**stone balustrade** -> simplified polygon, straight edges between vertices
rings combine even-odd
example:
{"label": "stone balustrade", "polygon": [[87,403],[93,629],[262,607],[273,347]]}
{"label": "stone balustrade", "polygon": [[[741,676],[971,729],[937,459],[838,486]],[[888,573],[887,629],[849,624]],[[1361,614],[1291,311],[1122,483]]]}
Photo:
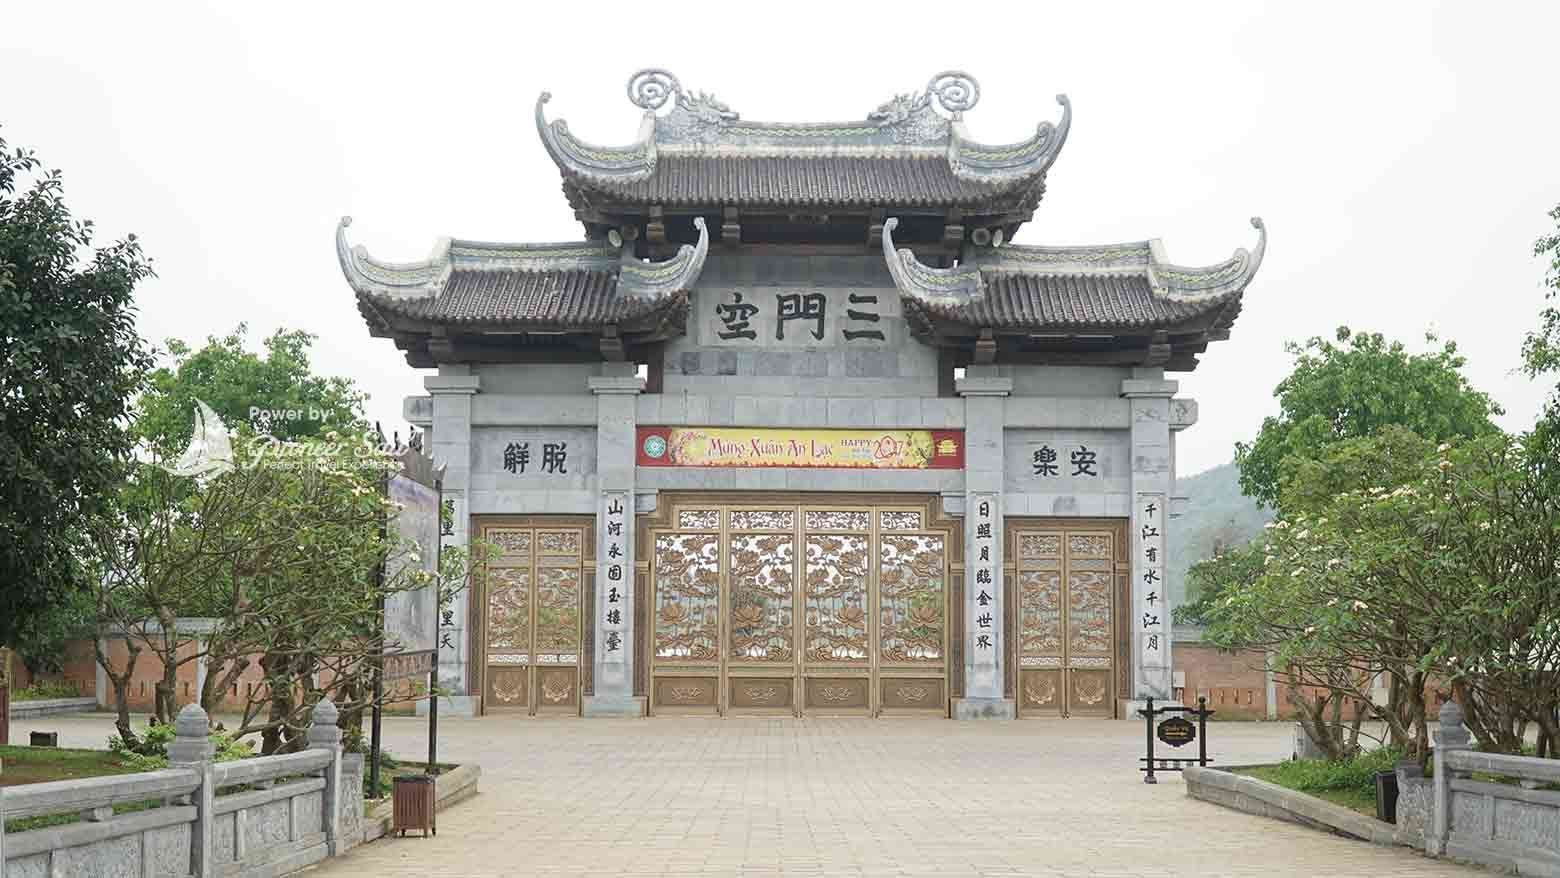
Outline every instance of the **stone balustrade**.
{"label": "stone balustrade", "polygon": [[[1430,855],[1441,855],[1502,867],[1522,874],[1560,876],[1560,791],[1537,789],[1541,786],[1560,784],[1560,760],[1480,753],[1470,750],[1470,735],[1464,727],[1462,709],[1453,701],[1441,707],[1434,751],[1434,776],[1431,783],[1430,812],[1424,822],[1424,848]],[[1516,783],[1503,783],[1471,779],[1471,773],[1506,778]]]}
{"label": "stone balustrade", "polygon": [[[63,878],[129,873],[143,878],[276,875],[289,873],[344,851],[363,840],[361,758],[343,755],[336,707],[325,699],[314,710],[306,751],[216,764],[206,715],[197,704],[185,707],[176,720],[176,738],[169,748],[170,769],[153,772],[26,785],[0,790],[0,878]],[[80,822],[5,834],[4,819],[80,814]],[[142,805],[142,809],[115,814],[115,806]]]}

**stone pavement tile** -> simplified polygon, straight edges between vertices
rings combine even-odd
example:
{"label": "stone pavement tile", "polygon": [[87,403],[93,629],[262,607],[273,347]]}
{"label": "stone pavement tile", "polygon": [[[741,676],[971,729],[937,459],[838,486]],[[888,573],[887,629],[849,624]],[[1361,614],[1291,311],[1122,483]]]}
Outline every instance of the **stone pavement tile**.
{"label": "stone pavement tile", "polygon": [[[1149,787],[1135,769],[1143,734],[1137,723],[1086,720],[971,723],[930,720],[793,719],[789,718],[606,720],[495,718],[441,720],[441,757],[482,765],[481,795],[442,814],[437,838],[382,840],[316,869],[319,876],[796,876],[975,878],[979,876],[1370,876],[1376,878],[1493,874],[1394,848],[1382,848],[1190,800],[1174,774]],[[1210,750],[1222,764],[1274,761],[1286,756],[1292,732],[1287,724],[1216,723],[1209,730]],[[47,718],[64,743],[99,747],[113,725],[111,716]],[[424,722],[392,717],[385,723],[387,750],[402,756],[423,751]]]}

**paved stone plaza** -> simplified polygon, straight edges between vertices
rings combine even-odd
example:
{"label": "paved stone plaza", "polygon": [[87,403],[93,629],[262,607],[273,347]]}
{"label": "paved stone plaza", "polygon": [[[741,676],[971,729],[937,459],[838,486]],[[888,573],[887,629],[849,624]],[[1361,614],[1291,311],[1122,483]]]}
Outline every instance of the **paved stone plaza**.
{"label": "paved stone plaza", "polygon": [[[922,720],[743,719],[531,720],[486,719],[443,722],[446,758],[482,764],[481,795],[442,814],[437,838],[381,840],[317,870],[323,876],[691,875],[1292,875],[1429,876],[1481,873],[1397,848],[1382,848],[1189,800],[1173,774],[1156,787],[1144,786],[1131,771],[1141,745],[1141,727],[1134,723],[1084,720],[977,723]],[[1281,759],[1289,743],[1289,725],[1228,722],[1212,727],[1213,752],[1228,763]],[[58,718],[46,727],[62,731],[62,743],[100,747],[111,720],[101,716]],[[421,751],[422,721],[398,718],[386,721],[388,749],[411,758]],[[21,723],[20,735],[44,723]]]}

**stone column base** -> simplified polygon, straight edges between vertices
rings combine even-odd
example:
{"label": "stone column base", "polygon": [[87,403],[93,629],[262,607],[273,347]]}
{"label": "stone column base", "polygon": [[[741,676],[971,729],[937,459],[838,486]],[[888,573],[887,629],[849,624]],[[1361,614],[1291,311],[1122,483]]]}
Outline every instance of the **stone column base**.
{"label": "stone column base", "polygon": [[583,717],[600,717],[637,718],[646,716],[647,698],[642,696],[596,695],[584,697],[582,712]]}
{"label": "stone column base", "polygon": [[[477,717],[479,706],[479,698],[475,696],[439,696],[439,714],[441,718],[452,717]],[[429,708],[429,702],[426,698],[416,702],[416,715],[420,717],[427,716]]]}
{"label": "stone column base", "polygon": [[963,698],[954,700],[952,706],[952,718],[956,720],[999,719],[1014,719],[1016,715],[1015,710],[1015,703],[1014,699],[992,698]]}

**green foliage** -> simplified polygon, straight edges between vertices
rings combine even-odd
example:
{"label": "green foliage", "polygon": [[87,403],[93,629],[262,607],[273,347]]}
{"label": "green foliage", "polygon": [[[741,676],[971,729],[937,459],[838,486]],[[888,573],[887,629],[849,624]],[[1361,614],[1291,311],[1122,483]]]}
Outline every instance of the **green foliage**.
{"label": "green foliage", "polygon": [[14,645],[29,641],[40,618],[87,587],[92,577],[83,562],[83,529],[90,519],[105,512],[132,443],[122,423],[150,360],[134,326],[134,287],[153,271],[134,236],[92,251],[93,223],[74,219],[64,201],[59,173],[42,171],[32,152],[10,149],[0,141],[0,380],[0,628],[0,644]]}
{"label": "green foliage", "polygon": [[1174,620],[1177,625],[1206,625],[1212,620],[1211,613],[1231,592],[1247,586],[1263,573],[1265,556],[1262,537],[1258,537],[1246,543],[1233,546],[1193,565],[1188,574],[1189,592],[1196,595],[1195,599],[1175,608]]}
{"label": "green foliage", "polygon": [[[1523,723],[1538,723],[1551,739],[1559,739],[1553,716],[1560,694],[1560,451],[1539,432],[1517,440],[1500,435],[1433,447],[1405,430],[1383,430],[1377,437],[1339,442],[1320,459],[1299,464],[1280,504],[1286,511],[1266,534],[1262,574],[1208,607],[1210,637],[1220,643],[1265,648],[1286,673],[1363,701],[1374,717],[1388,723],[1395,742],[1422,756],[1427,739],[1423,718],[1426,680],[1449,681],[1479,739],[1505,753],[1521,746]],[[1379,673],[1391,680],[1392,703],[1385,707],[1369,704],[1369,680]]]}
{"label": "green foliage", "polygon": [[[128,743],[118,735],[110,736],[107,742],[109,750],[135,771],[153,771],[168,767],[167,747],[176,739],[176,727],[171,724],[149,722],[147,730],[138,742]],[[212,730],[208,737],[214,748],[214,762],[227,762],[250,758],[256,755],[251,745],[222,730]]]}
{"label": "green foliage", "polygon": [[360,434],[366,430],[362,407],[365,397],[348,378],[313,375],[308,354],[317,337],[299,330],[279,330],[263,341],[265,357],[246,349],[247,326],[242,324],[223,338],[209,337],[205,346],[197,350],[174,338],[165,342],[173,362],[150,373],[147,390],[137,403],[136,432],[164,454],[173,455],[181,451],[191,435],[196,399],[208,404],[231,429],[246,424],[254,431],[286,440],[325,436],[328,432]]}
{"label": "green foliage", "polygon": [[[1540,312],[1538,329],[1526,334],[1522,347],[1523,371],[1530,377],[1535,378],[1560,372],[1560,309],[1555,303],[1560,297],[1560,206],[1555,206],[1548,215],[1557,225],[1556,232],[1540,237],[1534,244],[1534,255],[1549,260],[1544,281],[1546,289],[1545,299],[1548,304]],[[1560,431],[1560,382],[1547,400],[1542,429],[1553,432]]]}
{"label": "green foliage", "polygon": [[1381,334],[1355,333],[1340,326],[1335,343],[1315,336],[1302,345],[1288,343],[1285,349],[1296,357],[1295,369],[1275,389],[1282,410],[1279,416],[1266,418],[1254,441],[1235,445],[1244,493],[1271,507],[1280,505],[1283,480],[1296,461],[1318,460],[1329,445],[1346,439],[1371,437],[1386,426],[1400,426],[1433,443],[1496,433],[1490,418],[1503,412],[1487,395],[1472,388],[1461,371],[1465,361],[1450,340],[1428,353],[1412,354],[1399,342],[1388,343]]}
{"label": "green foliage", "polygon": [[62,680],[35,680],[28,687],[12,690],[10,697],[13,702],[74,698],[80,697],[81,693],[75,684]]}
{"label": "green foliage", "polygon": [[1363,752],[1347,760],[1296,760],[1244,771],[1250,775],[1295,790],[1308,793],[1368,813],[1374,813],[1375,795],[1375,777],[1378,772],[1392,771],[1403,756],[1402,751],[1388,746]]}

